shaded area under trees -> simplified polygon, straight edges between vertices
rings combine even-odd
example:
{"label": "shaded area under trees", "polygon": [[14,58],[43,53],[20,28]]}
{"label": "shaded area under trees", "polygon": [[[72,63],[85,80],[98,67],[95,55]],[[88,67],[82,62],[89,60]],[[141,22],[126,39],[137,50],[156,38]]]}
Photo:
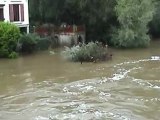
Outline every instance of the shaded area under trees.
{"label": "shaded area under trees", "polygon": [[[30,0],[29,2],[30,18],[31,24],[38,25],[36,24],[48,23],[52,23],[56,25],[59,25],[63,23],[71,24],[82,25],[82,24],[86,26],[86,36],[87,41],[95,41],[97,40],[105,43],[106,42],[110,44],[114,45],[111,41],[112,33],[113,27],[123,28],[122,27],[121,21],[119,21],[120,14],[117,14],[117,10],[115,10],[117,5],[118,4],[122,4],[117,0]],[[150,20],[144,21],[147,19],[143,19],[146,26],[145,27],[144,31],[141,29],[145,35],[146,34],[148,33],[147,26],[148,28],[148,22],[150,22],[149,26],[149,30],[152,35],[155,36],[159,36],[160,32],[159,27],[160,29],[160,15],[158,11],[160,7],[158,0],[139,0],[143,7],[148,9],[151,10],[154,5],[153,11],[156,10],[155,13],[156,11],[152,21],[152,17],[151,16]],[[122,10],[122,14],[127,14],[126,16],[130,15],[130,17],[140,17],[138,16],[134,16],[134,12],[136,14],[136,9],[133,9],[132,13],[131,11],[125,12],[125,10],[130,9],[130,6],[125,6],[124,4],[124,9]],[[141,7],[138,2],[131,1],[130,3],[131,5]],[[143,10],[136,15],[141,14],[145,14],[142,16],[147,16],[147,11]],[[138,28],[135,29],[139,29],[138,25],[134,25],[134,23],[137,24],[136,22],[132,22],[134,27],[135,26]],[[150,4],[150,6],[146,5]],[[138,18],[136,19],[140,21]]]}

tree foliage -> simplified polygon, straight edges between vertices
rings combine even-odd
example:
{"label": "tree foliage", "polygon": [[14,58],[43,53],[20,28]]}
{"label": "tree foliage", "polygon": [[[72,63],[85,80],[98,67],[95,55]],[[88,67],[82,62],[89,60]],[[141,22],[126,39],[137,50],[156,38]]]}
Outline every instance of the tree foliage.
{"label": "tree foliage", "polygon": [[[65,23],[70,24],[83,25],[82,24],[86,26],[86,34],[87,40],[91,41],[96,41],[96,40],[104,42],[110,42],[110,40],[113,45],[117,45],[121,47],[131,47],[146,46],[149,44],[150,38],[145,34],[149,32],[147,26],[150,21],[150,30],[152,35],[160,33],[159,26],[160,28],[160,23],[159,6],[160,4],[158,4],[159,0],[29,0],[30,19],[31,23],[52,23],[58,25]],[[114,37],[110,35],[112,27],[120,28],[113,31],[115,32]],[[158,8],[153,20],[152,20],[154,8]],[[153,3],[157,3],[156,7]]]}
{"label": "tree foliage", "polygon": [[[103,39],[107,36],[107,32],[112,24],[114,24],[116,20],[115,17],[114,7],[116,3],[116,0],[30,0],[29,5],[30,3],[30,16],[31,22],[38,23],[43,23],[50,22],[58,25],[62,23],[84,25],[86,25],[87,35],[87,39],[92,40],[98,40]],[[35,10],[35,6],[36,4],[36,8]]]}
{"label": "tree foliage", "polygon": [[63,11],[65,0],[29,0],[29,7],[31,22],[37,22],[42,23],[49,22],[58,23],[60,19],[61,18],[59,18],[62,11]]}
{"label": "tree foliage", "polygon": [[12,58],[17,56],[16,52],[16,48],[18,40],[20,36],[20,32],[19,28],[15,25],[10,23],[0,22],[0,57],[11,58]]}
{"label": "tree foliage", "polygon": [[120,26],[121,27],[116,30],[113,31],[116,31],[113,35],[112,41],[115,46],[122,47],[144,47],[149,45],[150,38],[148,34],[147,36],[148,29],[147,26],[150,21],[152,20],[154,12],[154,5],[152,0],[118,0],[115,8]]}
{"label": "tree foliage", "polygon": [[76,62],[79,61],[82,63],[83,62],[96,62],[97,60],[102,61],[108,60],[112,58],[111,57],[113,56],[109,55],[107,47],[104,47],[101,43],[95,42],[97,43],[91,42],[87,43],[89,44],[84,44],[76,46],[70,47],[72,48],[66,47],[66,48],[64,52],[64,54],[66,57],[68,59]]}
{"label": "tree foliage", "polygon": [[82,22],[86,24],[87,28],[87,35],[88,35],[87,39],[94,40],[96,40],[104,42],[108,39],[109,33],[108,35],[109,30],[113,24],[114,25],[116,22],[114,8],[115,4],[116,6],[116,1],[114,0],[80,0],[79,3],[82,12],[81,13]]}
{"label": "tree foliage", "polygon": [[156,8],[155,13],[153,17],[153,19],[150,23],[149,26],[150,30],[149,31],[151,35],[155,38],[156,38],[160,37],[160,11],[159,13],[160,9],[160,1],[158,0],[156,0],[154,1],[155,5],[155,10]]}

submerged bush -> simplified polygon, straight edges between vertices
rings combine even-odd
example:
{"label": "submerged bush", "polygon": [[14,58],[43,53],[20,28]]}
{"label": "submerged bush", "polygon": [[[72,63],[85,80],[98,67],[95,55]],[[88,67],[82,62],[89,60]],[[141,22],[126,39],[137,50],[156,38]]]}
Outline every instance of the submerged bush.
{"label": "submerged bush", "polygon": [[37,42],[36,47],[37,50],[47,50],[51,44],[51,38],[49,37],[44,37],[42,38],[40,37]]}
{"label": "submerged bush", "polygon": [[15,25],[10,23],[2,22],[0,22],[0,57],[11,58],[15,58],[15,56],[19,55],[16,52],[16,48],[18,40],[20,36],[20,32],[19,28]]}
{"label": "submerged bush", "polygon": [[40,37],[39,35],[35,34],[24,34],[23,36],[22,34],[19,40],[19,51],[23,53],[31,53],[37,50],[47,50],[51,44],[52,42],[50,37]]}
{"label": "submerged bush", "polygon": [[35,34],[25,34],[21,35],[21,36],[19,40],[19,42],[20,46],[19,51],[23,53],[31,53],[36,50],[36,46],[37,42],[40,37]]}
{"label": "submerged bush", "polygon": [[84,61],[89,62],[93,62],[98,60],[102,61],[106,60],[109,56],[108,57],[108,52],[107,47],[105,47],[100,43],[96,42],[98,43],[91,42],[87,44],[77,45],[79,46],[73,46],[72,48],[66,47],[65,51],[64,52],[64,53],[67,58],[68,59],[76,62],[77,61],[83,62]]}

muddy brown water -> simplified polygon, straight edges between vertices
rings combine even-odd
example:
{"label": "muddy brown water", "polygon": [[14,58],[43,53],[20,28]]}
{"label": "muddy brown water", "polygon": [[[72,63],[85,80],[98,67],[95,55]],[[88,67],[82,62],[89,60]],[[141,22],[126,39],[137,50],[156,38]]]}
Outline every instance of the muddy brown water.
{"label": "muddy brown water", "polygon": [[1,59],[0,62],[0,120],[160,120],[160,47],[160,42],[153,42],[150,48],[146,49],[121,50],[111,49],[113,55],[113,59],[112,61],[97,63],[82,63],[84,64],[70,62],[66,61],[59,53],[59,50],[55,50],[55,55],[51,55],[49,51],[42,52],[12,60]]}

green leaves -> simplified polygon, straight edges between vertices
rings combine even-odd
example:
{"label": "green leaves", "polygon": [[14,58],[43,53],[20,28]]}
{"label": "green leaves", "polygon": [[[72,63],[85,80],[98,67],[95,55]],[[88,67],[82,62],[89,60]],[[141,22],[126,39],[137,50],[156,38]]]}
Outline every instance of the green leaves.
{"label": "green leaves", "polygon": [[150,38],[149,37],[147,34],[148,30],[147,26],[150,21],[152,20],[154,12],[154,5],[152,2],[152,0],[117,0],[117,4],[115,8],[115,10],[117,14],[118,20],[120,24],[120,28],[115,31],[118,31],[114,33],[112,37],[112,43],[117,46],[120,47],[126,47],[124,48],[133,47],[145,47],[149,45]]}
{"label": "green leaves", "polygon": [[49,47],[50,46],[52,45],[56,47],[57,45],[58,47],[58,43],[52,43],[52,41],[55,41],[50,39],[52,38],[48,37],[40,37],[40,36],[36,34],[31,34],[31,33],[29,34],[25,34],[21,35],[20,39],[19,40],[19,47],[20,45],[19,50],[19,52],[24,53],[32,53],[37,50],[47,50]]}
{"label": "green leaves", "polygon": [[19,52],[26,53],[31,53],[35,51],[36,50],[36,46],[40,38],[38,35],[34,34],[25,34],[21,35],[21,36],[19,40],[19,44],[22,46],[19,48]]}
{"label": "green leaves", "polygon": [[158,0],[154,0],[155,2],[154,1],[155,5],[155,9],[156,9],[153,19],[150,23],[149,25],[150,29],[150,34],[152,34],[152,36],[157,38],[160,37],[160,11],[159,13],[160,9],[160,1]]}
{"label": "green leaves", "polygon": [[91,42],[87,43],[89,44],[82,44],[82,46],[74,46],[71,48],[66,47],[65,52],[64,50],[64,55],[65,55],[67,59],[74,61],[78,61],[82,62],[83,61],[88,62],[92,62],[98,60],[102,61],[107,59],[107,56],[108,52],[106,47],[103,47],[101,43],[95,42],[97,43]]}
{"label": "green leaves", "polygon": [[87,39],[92,40],[98,40],[103,38],[107,36],[107,32],[112,24],[115,24],[115,18],[113,21],[113,17],[115,17],[114,7],[116,3],[116,0],[30,0],[29,3],[30,12],[30,16],[31,22],[38,23],[44,23],[49,22],[58,25],[64,23],[70,24],[70,25],[74,24],[81,25],[86,25],[87,37]]}
{"label": "green leaves", "polygon": [[0,57],[13,57],[13,55],[10,54],[14,54],[15,56],[16,50],[16,48],[18,40],[20,36],[20,32],[19,28],[15,25],[10,23],[0,22]]}

